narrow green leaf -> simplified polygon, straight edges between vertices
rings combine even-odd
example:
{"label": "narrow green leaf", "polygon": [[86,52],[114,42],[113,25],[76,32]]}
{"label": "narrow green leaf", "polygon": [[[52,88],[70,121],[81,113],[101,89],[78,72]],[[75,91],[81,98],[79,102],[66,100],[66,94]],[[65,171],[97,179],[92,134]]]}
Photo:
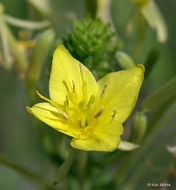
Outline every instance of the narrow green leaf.
{"label": "narrow green leaf", "polygon": [[97,2],[96,0],[84,0],[85,6],[86,12],[85,10],[86,14],[87,15],[91,15],[92,18],[95,18],[96,16]]}
{"label": "narrow green leaf", "polygon": [[72,149],[70,152],[70,153],[67,158],[64,162],[60,167],[57,173],[56,174],[53,184],[53,186],[55,186],[61,182],[67,175],[71,167],[74,160],[75,155],[76,151],[76,149]]}
{"label": "narrow green leaf", "polygon": [[156,109],[162,104],[168,100],[171,99],[175,99],[176,101],[176,77],[174,77],[174,78],[161,88],[148,95],[143,101],[141,106],[143,111],[147,112],[152,111]]}
{"label": "narrow green leaf", "polygon": [[41,178],[40,176],[35,173],[34,173],[31,171],[17,164],[12,161],[9,160],[4,157],[5,156],[0,155],[0,164],[4,165],[4,166],[9,168],[15,171],[24,176],[28,179],[31,180],[40,185],[43,187],[45,188],[43,189],[52,190],[49,188],[49,184],[45,181],[47,180]]}
{"label": "narrow green leaf", "polygon": [[157,61],[159,57],[159,52],[157,50],[153,49],[151,49],[148,55],[147,60],[146,60],[144,65],[145,67],[145,74],[144,78],[146,78],[150,73],[157,62]]}
{"label": "narrow green leaf", "polygon": [[[167,140],[168,135],[174,136],[173,131],[175,131],[174,125],[170,125],[170,127],[168,127],[168,126],[176,114],[176,102],[175,102],[166,110],[156,123],[156,126],[153,128],[152,133],[149,134],[141,146],[141,148],[136,151],[131,153],[124,163],[122,169],[120,173],[121,174],[119,177],[119,170],[117,173],[117,183],[121,188],[125,190],[132,189],[136,189],[136,187],[140,181],[147,168],[146,166],[144,169],[144,161],[149,154],[152,154],[156,152],[154,151],[153,147],[155,146],[157,152],[157,147],[161,147],[164,142],[158,142],[158,145],[157,143],[158,139],[162,136],[166,128],[170,128],[170,134],[165,135],[165,139]],[[160,150],[163,151],[163,149]]]}

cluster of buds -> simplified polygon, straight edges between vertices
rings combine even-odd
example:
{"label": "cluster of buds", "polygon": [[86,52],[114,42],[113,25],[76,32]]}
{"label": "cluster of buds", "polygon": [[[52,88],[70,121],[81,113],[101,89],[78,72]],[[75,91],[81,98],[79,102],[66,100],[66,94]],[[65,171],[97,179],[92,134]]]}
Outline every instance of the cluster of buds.
{"label": "cluster of buds", "polygon": [[74,25],[73,32],[68,31],[67,33],[68,35],[67,39],[64,39],[64,44],[74,57],[84,64],[90,69],[92,70],[96,77],[96,78],[100,78],[101,76],[106,74],[111,71],[114,66],[115,58],[115,54],[121,47],[121,42],[118,38],[114,37],[117,35],[116,34],[115,32],[111,30],[111,28],[110,24],[105,24],[99,19],[94,19],[94,20],[89,17],[85,18],[85,20],[81,21],[75,20]]}

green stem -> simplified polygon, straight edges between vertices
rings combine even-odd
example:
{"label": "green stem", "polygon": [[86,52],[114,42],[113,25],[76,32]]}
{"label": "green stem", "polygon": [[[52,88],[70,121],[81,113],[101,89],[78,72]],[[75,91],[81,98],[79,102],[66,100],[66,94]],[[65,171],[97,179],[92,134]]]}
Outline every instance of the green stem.
{"label": "green stem", "polygon": [[80,151],[79,154],[78,161],[79,161],[78,165],[79,169],[79,178],[80,188],[82,189],[84,184],[85,178],[85,173],[87,162],[87,157],[88,153],[85,151]]}
{"label": "green stem", "polygon": [[145,23],[144,16],[143,18],[142,14],[139,13],[138,24],[137,28],[136,39],[132,55],[133,55],[134,58],[137,56],[141,46],[143,40],[142,40],[144,36]]}
{"label": "green stem", "polygon": [[124,161],[122,166],[121,166],[117,172],[115,179],[117,184],[120,184],[123,179],[126,172],[127,170],[128,172],[128,167],[130,166],[131,162],[131,156],[133,153],[134,152],[130,152],[126,153],[125,157],[126,155],[126,157]]}
{"label": "green stem", "polygon": [[0,156],[0,164],[1,164],[9,168],[14,170],[19,173],[23,175],[32,181],[33,181],[43,187],[44,189],[51,190],[49,187],[49,184],[45,181],[47,180],[42,179],[40,176],[25,168],[20,166],[17,164],[9,160],[8,160],[1,155]]}
{"label": "green stem", "polygon": [[152,133],[153,126],[155,126],[166,110],[172,105],[173,101],[173,99],[169,99],[169,100],[164,103],[164,104],[159,107],[157,111],[153,114],[148,123],[148,124],[145,136],[144,138],[148,138],[147,137],[150,133],[151,131]]}
{"label": "green stem", "polygon": [[151,49],[148,55],[144,64],[145,68],[145,72],[144,79],[146,79],[153,69],[157,62],[159,57],[159,51],[155,49]]}
{"label": "green stem", "polygon": [[17,42],[7,25],[3,26],[5,27],[7,33],[7,37],[9,45],[11,51],[14,56],[15,59],[14,64],[21,79],[24,79],[26,70],[28,65],[28,61],[24,54],[20,51],[17,45]]}
{"label": "green stem", "polygon": [[4,26],[5,26],[5,24],[3,19],[4,18],[0,16],[0,51],[2,51],[2,54],[0,58],[2,60],[2,64],[6,69],[10,69],[11,68],[13,59],[11,54],[10,49],[8,42],[6,30]]}
{"label": "green stem", "polygon": [[120,160],[123,156],[127,156],[125,155],[129,153],[126,153],[128,152],[122,151],[118,150],[120,151],[115,151],[110,154],[109,154],[106,156],[105,157],[101,162],[100,160],[101,167],[106,165],[110,165],[116,162],[118,161],[116,160]]}
{"label": "green stem", "polygon": [[97,2],[97,4],[96,17],[101,18],[101,20],[105,23],[109,23],[111,24],[111,28],[114,29],[113,23],[111,17],[110,10],[111,0],[96,0]]}
{"label": "green stem", "polygon": [[[123,164],[123,166],[119,173],[119,170],[118,172],[116,180],[116,181],[124,190],[129,189],[133,189],[133,188],[135,185],[136,180],[138,180],[140,175],[141,175],[143,167],[142,166],[143,160],[145,156],[145,152],[149,152],[154,143],[155,140],[162,132],[169,123],[171,119],[175,116],[176,112],[176,103],[175,103],[171,105],[171,106],[162,117],[160,115],[160,118],[156,124],[155,128],[151,131],[153,132],[149,134],[145,140],[143,144],[139,150],[134,152],[129,155],[127,159]],[[129,176],[130,172],[134,171],[134,167],[135,169],[135,173],[133,176]]]}
{"label": "green stem", "polygon": [[94,18],[96,17],[97,5],[97,0],[84,0],[85,4],[85,9],[86,15],[90,15],[93,19]]}
{"label": "green stem", "polygon": [[75,155],[76,151],[75,149],[72,149],[69,154],[67,158],[64,162],[60,167],[57,173],[56,174],[53,184],[54,187],[62,181],[67,175],[71,167],[74,160]]}
{"label": "green stem", "polygon": [[5,15],[4,18],[5,21],[10,24],[14,26],[26,29],[33,30],[39,30],[41,29],[50,27],[50,22],[48,21],[29,21],[23,20],[9,16],[10,15]]}
{"label": "green stem", "polygon": [[63,159],[60,157],[58,153],[55,149],[50,137],[48,135],[45,131],[44,129],[44,125],[43,127],[41,121],[38,120],[34,118],[35,124],[37,128],[39,136],[40,136],[41,142],[45,151],[49,158],[56,166],[60,165],[61,162],[62,164]]}
{"label": "green stem", "polygon": [[176,99],[176,77],[173,77],[170,81],[163,86],[157,90],[148,95],[143,101],[141,105],[142,111],[147,112],[152,111],[156,109],[164,103],[169,100],[173,100]]}

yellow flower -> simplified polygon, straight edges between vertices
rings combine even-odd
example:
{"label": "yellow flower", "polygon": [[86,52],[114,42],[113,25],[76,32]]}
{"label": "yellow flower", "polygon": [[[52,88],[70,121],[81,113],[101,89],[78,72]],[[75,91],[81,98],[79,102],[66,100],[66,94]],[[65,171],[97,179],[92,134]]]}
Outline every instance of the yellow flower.
{"label": "yellow flower", "polygon": [[50,100],[38,93],[39,96],[48,102],[35,104],[32,108],[27,107],[28,111],[40,120],[44,122],[58,131],[70,136],[74,138],[71,141],[71,146],[78,149],[89,151],[112,151],[116,149],[120,142],[120,136],[123,132],[123,128],[122,123],[128,118],[136,103],[138,95],[143,79],[144,69],[143,65],[138,65],[128,70],[111,73],[101,79],[97,82],[89,70],[77,60],[73,58],[63,45],[59,45],[55,51],[53,58],[52,67],[49,84]]}

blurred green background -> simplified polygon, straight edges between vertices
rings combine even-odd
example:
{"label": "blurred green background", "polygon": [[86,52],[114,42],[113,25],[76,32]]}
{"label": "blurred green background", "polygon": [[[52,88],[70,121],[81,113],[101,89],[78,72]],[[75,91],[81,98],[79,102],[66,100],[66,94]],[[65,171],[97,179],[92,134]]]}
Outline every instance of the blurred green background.
{"label": "blurred green background", "polygon": [[[13,68],[10,72],[0,67],[0,152],[8,158],[21,165],[31,170],[44,176],[48,179],[53,179],[56,171],[56,165],[50,160],[43,147],[34,123],[31,117],[27,112],[25,107],[30,104],[26,97],[25,89],[23,84],[17,76]],[[135,58],[135,62],[139,64],[144,63],[151,48],[159,50],[159,59],[148,77],[144,82],[140,99],[142,100],[146,95],[159,88],[165,84],[176,75],[176,42],[176,18],[176,1],[156,0],[157,3],[166,21],[168,29],[168,38],[166,43],[162,44],[157,41],[155,32],[149,27],[145,27],[145,36],[141,45],[140,51]],[[138,165],[138,163],[134,163],[134,167],[131,167],[124,179],[128,179],[135,182],[136,186],[125,186],[125,181],[121,182],[121,186],[117,189],[138,189],[147,189],[146,183],[162,181],[166,178],[173,162],[173,158],[172,154],[168,152],[166,146],[176,144],[176,119],[172,118],[167,124],[167,127],[159,133],[151,145],[145,148],[147,158],[140,157],[139,164],[143,169],[142,174],[135,169],[135,164]],[[50,0],[51,11],[50,19],[58,37],[66,36],[66,29],[72,30],[73,24],[68,15],[79,18],[83,18],[85,14],[85,6],[83,0]],[[123,43],[123,49],[130,54],[133,50],[134,35],[127,36],[125,32],[126,27],[130,15],[129,12],[132,5],[131,1],[127,0],[112,0],[111,5],[111,9],[112,19],[116,30]],[[16,172],[0,164],[0,189],[5,190],[42,190],[42,188]],[[39,17],[31,5],[25,0],[0,0],[5,8],[5,12],[10,15],[22,19],[39,20]],[[93,187],[89,184],[91,179],[87,185],[87,189],[111,189],[111,186],[104,186],[102,182],[108,180],[99,175],[113,170],[111,164],[107,169],[102,167],[100,171],[95,169],[90,179],[96,178],[102,185]],[[55,139],[60,138],[55,131],[48,127],[43,129],[52,135]],[[77,190],[77,182],[73,179],[69,179],[73,182],[69,189]],[[98,160],[104,153],[89,153],[94,155]],[[12,27],[13,32],[17,36],[20,28]],[[131,176],[136,174],[135,180]],[[46,64],[51,60],[48,57]],[[174,185],[170,189],[176,189]],[[164,116],[162,114],[161,123]],[[146,160],[151,160],[148,164]],[[117,161],[115,165],[119,166]],[[45,85],[43,88],[47,88]]]}

